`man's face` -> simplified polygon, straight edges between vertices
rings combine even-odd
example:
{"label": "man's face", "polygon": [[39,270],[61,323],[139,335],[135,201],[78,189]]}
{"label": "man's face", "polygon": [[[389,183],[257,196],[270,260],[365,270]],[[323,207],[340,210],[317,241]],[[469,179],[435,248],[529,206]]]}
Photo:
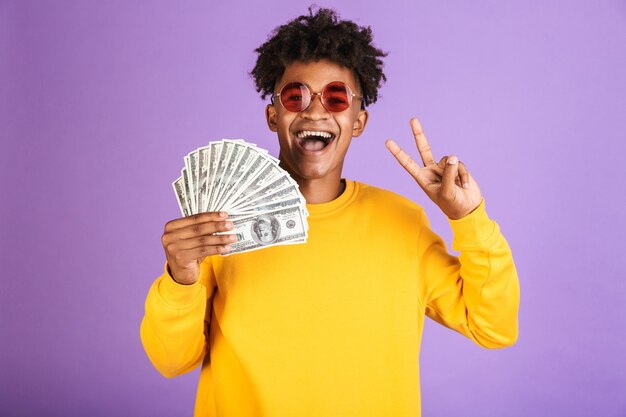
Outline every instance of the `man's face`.
{"label": "man's face", "polygon": [[[276,98],[274,105],[267,105],[266,113],[269,129],[277,133],[279,141],[281,166],[285,169],[297,180],[330,179],[340,179],[343,162],[353,136],[359,136],[364,129],[367,119],[367,112],[361,109],[361,100],[354,98],[350,107],[342,112],[334,113],[329,111],[322,105],[320,96],[315,96],[307,109],[297,113],[286,110]],[[327,84],[336,81],[340,81],[348,85],[358,97],[362,94],[353,72],[346,68],[328,60],[321,60],[317,62],[294,62],[287,66],[283,75],[276,85],[276,95],[286,83],[298,81],[308,86],[312,93],[320,93]],[[310,135],[309,132],[325,132],[331,135],[330,139],[324,140],[318,136]]]}

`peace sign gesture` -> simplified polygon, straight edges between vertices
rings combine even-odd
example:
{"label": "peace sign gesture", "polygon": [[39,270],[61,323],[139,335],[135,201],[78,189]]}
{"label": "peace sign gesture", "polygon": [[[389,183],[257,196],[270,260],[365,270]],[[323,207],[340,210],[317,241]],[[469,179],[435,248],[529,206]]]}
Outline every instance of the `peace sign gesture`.
{"label": "peace sign gesture", "polygon": [[478,186],[467,170],[464,164],[455,156],[444,156],[439,163],[435,162],[431,149],[418,119],[413,117],[410,122],[418,150],[424,166],[422,167],[417,163],[391,139],[386,141],[386,146],[398,161],[415,180],[433,202],[438,205],[448,218],[455,220],[464,217],[475,209],[482,200],[482,195]]}

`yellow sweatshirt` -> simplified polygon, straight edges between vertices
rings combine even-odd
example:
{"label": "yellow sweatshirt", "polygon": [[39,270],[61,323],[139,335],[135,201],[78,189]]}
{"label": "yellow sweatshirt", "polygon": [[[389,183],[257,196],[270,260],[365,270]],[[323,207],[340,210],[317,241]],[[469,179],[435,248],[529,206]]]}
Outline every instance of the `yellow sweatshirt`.
{"label": "yellow sweatshirt", "polygon": [[191,286],[178,285],[166,272],[153,283],[146,301],[146,311],[141,327],[141,339],[151,361],[164,376],[171,377],[190,371],[202,363],[194,416],[341,417],[410,417],[420,416],[419,353],[425,315],[487,347],[496,348],[512,345],[516,340],[519,285],[510,250],[496,223],[487,217],[483,203],[466,218],[450,222],[454,234],[453,249],[460,251],[460,258],[449,255],[442,240],[430,230],[423,208],[391,192],[348,180],[343,195],[326,204],[308,205],[310,230],[307,244],[279,246],[226,257],[209,257],[202,263],[200,280]]}

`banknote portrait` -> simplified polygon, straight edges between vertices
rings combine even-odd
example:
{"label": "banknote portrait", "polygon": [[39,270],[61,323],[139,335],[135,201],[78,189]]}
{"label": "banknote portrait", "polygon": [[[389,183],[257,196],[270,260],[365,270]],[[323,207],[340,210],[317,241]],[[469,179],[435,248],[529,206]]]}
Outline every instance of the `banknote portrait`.
{"label": "banknote portrait", "polygon": [[253,238],[257,243],[265,245],[273,243],[277,239],[280,234],[280,225],[277,219],[273,216],[267,216],[261,215],[252,223],[251,228]]}

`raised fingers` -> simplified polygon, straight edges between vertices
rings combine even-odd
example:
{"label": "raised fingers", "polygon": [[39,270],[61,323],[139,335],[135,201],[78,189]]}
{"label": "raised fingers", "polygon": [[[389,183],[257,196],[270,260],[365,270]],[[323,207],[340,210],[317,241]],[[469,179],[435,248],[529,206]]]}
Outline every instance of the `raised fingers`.
{"label": "raised fingers", "polygon": [[410,120],[411,129],[415,138],[416,145],[424,166],[427,166],[436,163],[430,146],[423,131],[421,124],[418,119],[415,117]]}
{"label": "raised fingers", "polygon": [[397,144],[393,140],[389,139],[384,143],[388,149],[408,173],[412,176],[420,183],[419,175],[420,169],[419,165]]}

